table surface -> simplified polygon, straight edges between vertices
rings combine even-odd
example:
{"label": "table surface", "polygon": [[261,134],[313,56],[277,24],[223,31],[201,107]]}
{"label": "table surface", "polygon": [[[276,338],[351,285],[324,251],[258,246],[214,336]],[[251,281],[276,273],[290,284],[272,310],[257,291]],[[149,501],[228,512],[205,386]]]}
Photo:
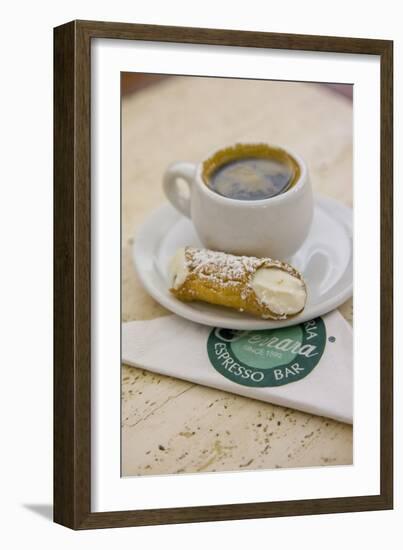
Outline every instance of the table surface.
{"label": "table surface", "polygon": [[[173,77],[122,99],[122,321],[156,318],[170,313],[149,296],[140,285],[131,261],[131,249],[137,230],[152,210],[164,202],[161,184],[163,172],[172,161],[182,160],[197,162],[219,147],[238,141],[262,141],[285,145],[299,152],[308,164],[314,190],[352,206],[352,106],[349,100],[315,84],[237,80],[213,78]],[[122,365],[122,475],[145,475],[337,465],[352,464],[352,427],[332,420],[261,402]],[[343,316],[352,324],[352,299],[339,307]]]}

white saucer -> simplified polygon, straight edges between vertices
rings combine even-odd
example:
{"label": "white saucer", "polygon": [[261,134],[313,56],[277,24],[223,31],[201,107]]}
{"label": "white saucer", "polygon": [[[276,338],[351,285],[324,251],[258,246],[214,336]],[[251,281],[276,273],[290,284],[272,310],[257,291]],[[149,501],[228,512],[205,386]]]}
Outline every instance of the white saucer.
{"label": "white saucer", "polygon": [[189,246],[202,247],[190,220],[182,216],[168,203],[151,213],[139,230],[133,246],[133,258],[136,269],[142,284],[152,297],[167,309],[180,316],[195,322],[211,326],[234,329],[249,330],[268,329],[294,325],[314,318],[333,310],[352,296],[353,273],[352,210],[332,199],[316,195],[314,219],[309,235],[299,251],[288,261],[302,273],[308,288],[308,299],[304,311],[296,317],[283,321],[263,320],[229,309],[200,302],[181,302],[169,292],[168,273],[167,269],[169,261],[179,247]]}

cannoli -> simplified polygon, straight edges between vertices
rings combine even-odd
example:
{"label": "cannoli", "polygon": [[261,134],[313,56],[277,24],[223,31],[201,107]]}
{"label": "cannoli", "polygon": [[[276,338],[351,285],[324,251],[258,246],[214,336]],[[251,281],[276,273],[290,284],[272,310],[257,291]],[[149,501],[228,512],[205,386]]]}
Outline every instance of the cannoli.
{"label": "cannoli", "polygon": [[307,296],[306,285],[300,273],[290,265],[284,262],[267,258],[260,258],[234,255],[209,250],[186,247],[178,250],[170,263],[170,290],[180,301],[202,301],[243,311],[267,319],[282,320],[300,313],[304,309]]}

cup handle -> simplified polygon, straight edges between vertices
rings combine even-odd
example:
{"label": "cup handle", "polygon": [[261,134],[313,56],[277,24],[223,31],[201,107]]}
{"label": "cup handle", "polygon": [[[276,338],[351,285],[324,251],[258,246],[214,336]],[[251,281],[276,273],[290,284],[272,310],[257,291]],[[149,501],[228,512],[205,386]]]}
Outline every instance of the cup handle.
{"label": "cup handle", "polygon": [[[181,213],[190,219],[190,202],[191,192],[190,194],[191,187],[194,181],[196,169],[196,165],[185,162],[177,162],[168,167],[168,168],[164,175],[163,182],[163,188],[166,196],[173,206]],[[184,180],[187,184],[189,188],[189,192],[185,194],[178,188],[178,178]]]}

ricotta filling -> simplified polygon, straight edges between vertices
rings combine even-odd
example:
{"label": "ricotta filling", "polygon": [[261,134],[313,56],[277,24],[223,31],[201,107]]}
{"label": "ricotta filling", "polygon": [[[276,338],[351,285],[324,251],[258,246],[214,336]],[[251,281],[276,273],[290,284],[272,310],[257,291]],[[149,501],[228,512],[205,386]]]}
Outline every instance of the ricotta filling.
{"label": "ricotta filling", "polygon": [[180,247],[172,258],[169,265],[169,273],[171,288],[174,288],[176,290],[180,288],[185,281],[188,275],[189,271],[187,267],[185,253],[185,249]]}
{"label": "ricotta filling", "polygon": [[283,270],[274,268],[261,268],[256,271],[251,280],[251,286],[260,302],[267,306],[273,313],[281,315],[290,315],[298,313],[304,308],[306,300],[306,290],[304,282],[300,279]]}

